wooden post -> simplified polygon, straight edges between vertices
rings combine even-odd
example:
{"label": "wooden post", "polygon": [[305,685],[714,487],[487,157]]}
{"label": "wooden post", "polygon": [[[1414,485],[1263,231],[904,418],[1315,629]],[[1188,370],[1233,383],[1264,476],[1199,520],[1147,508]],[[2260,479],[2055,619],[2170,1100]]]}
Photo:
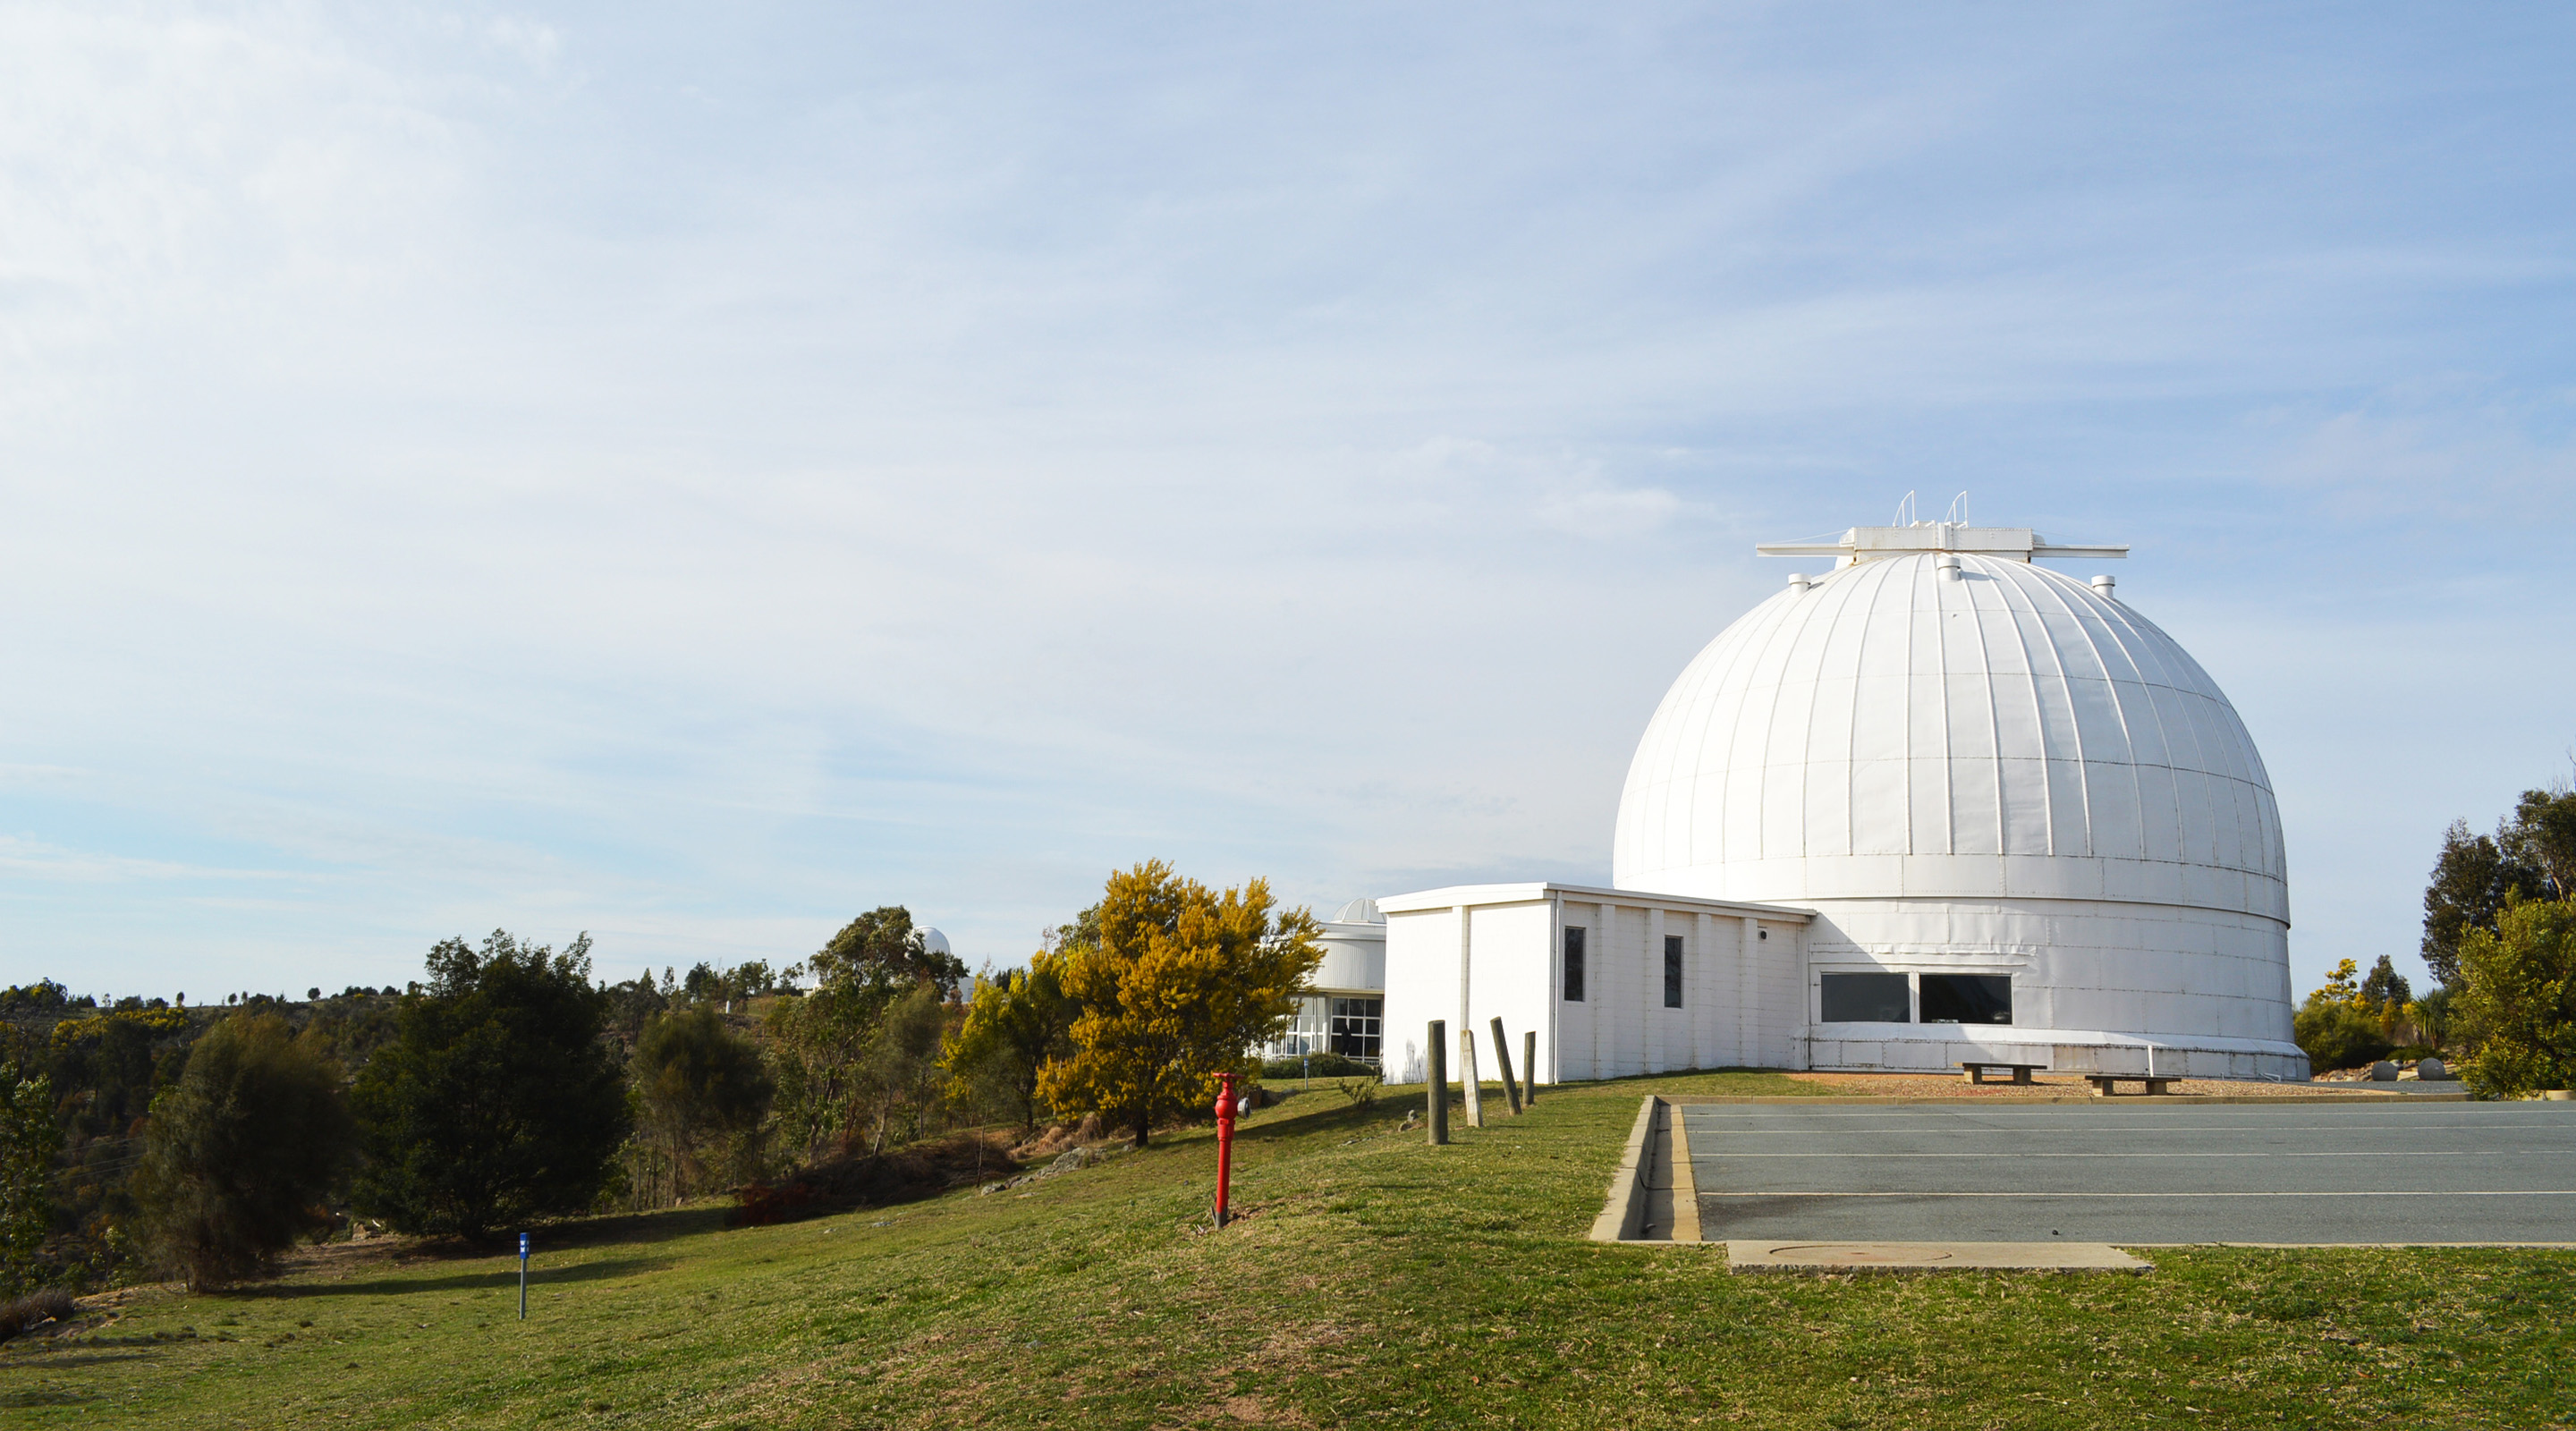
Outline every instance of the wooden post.
{"label": "wooden post", "polygon": [[1525,1106],[1534,1106],[1537,1096],[1535,1076],[1536,1070],[1536,1030],[1527,1030],[1524,1035],[1524,1057],[1521,1071]]}
{"label": "wooden post", "polygon": [[1496,1016],[1489,1021],[1498,1064],[1498,1072],[1506,1095],[1509,1111],[1516,1116],[1521,1113],[1523,1106],[1522,1096],[1514,1080],[1514,1072],[1507,1039],[1500,1017]]}
{"label": "wooden post", "polygon": [[1460,1048],[1460,1074],[1464,1096],[1465,1121],[1468,1127],[1479,1128],[1484,1126],[1482,1112],[1481,1085],[1472,1030],[1462,1029],[1459,1034]]}
{"label": "wooden post", "polygon": [[1429,1144],[1436,1146],[1448,1144],[1447,1076],[1445,1043],[1446,1025],[1444,1020],[1433,1020],[1428,1023],[1427,1044],[1427,1078],[1426,1089]]}

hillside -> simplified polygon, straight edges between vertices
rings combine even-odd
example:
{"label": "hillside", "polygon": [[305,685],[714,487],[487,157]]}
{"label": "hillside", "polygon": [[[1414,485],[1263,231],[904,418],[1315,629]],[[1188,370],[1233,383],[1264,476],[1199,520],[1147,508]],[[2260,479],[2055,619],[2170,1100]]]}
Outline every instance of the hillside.
{"label": "hillside", "polygon": [[75,1334],[0,1347],[0,1403],[15,1426],[1267,1426],[1376,1425],[1939,1427],[2546,1425],[2572,1407],[2576,1252],[2157,1249],[2147,1277],[1962,1276],[1815,1280],[1728,1276],[1719,1248],[1605,1248],[1582,1241],[1641,1091],[1817,1093],[1816,1085],[1763,1074],[1721,1074],[1551,1089],[1537,1109],[1433,1150],[1395,1124],[1419,1094],[1358,1111],[1325,1086],[1252,1117],[1239,1140],[1238,1225],[1208,1232],[1212,1136],[1204,1130],[996,1196],[966,1191],[928,1202],[767,1228],[726,1230],[716,1205],[541,1232],[529,1322],[515,1322],[515,1261],[387,1243],[325,1248],[280,1283],[222,1297],[130,1292]]}

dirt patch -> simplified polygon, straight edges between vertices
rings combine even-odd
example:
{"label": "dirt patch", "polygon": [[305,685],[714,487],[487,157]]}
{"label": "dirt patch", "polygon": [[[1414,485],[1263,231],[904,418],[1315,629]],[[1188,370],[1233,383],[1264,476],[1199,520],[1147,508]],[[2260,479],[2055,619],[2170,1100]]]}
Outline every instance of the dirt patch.
{"label": "dirt patch", "polygon": [[1053,1158],[1074,1148],[1094,1146],[1108,1139],[1098,1115],[1088,1113],[1076,1126],[1051,1125],[1043,1134],[1009,1150],[1013,1159],[1024,1162]]}

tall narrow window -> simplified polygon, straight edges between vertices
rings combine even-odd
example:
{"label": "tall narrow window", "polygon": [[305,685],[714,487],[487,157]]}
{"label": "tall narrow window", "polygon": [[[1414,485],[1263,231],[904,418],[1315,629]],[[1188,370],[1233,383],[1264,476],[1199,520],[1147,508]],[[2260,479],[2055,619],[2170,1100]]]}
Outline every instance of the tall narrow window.
{"label": "tall narrow window", "polygon": [[1567,927],[1563,932],[1563,997],[1566,1002],[1581,1002],[1585,1000],[1585,929],[1581,927]]}
{"label": "tall narrow window", "polygon": [[1663,1000],[1665,1008],[1683,1008],[1684,937],[1676,935],[1666,935],[1663,942]]}

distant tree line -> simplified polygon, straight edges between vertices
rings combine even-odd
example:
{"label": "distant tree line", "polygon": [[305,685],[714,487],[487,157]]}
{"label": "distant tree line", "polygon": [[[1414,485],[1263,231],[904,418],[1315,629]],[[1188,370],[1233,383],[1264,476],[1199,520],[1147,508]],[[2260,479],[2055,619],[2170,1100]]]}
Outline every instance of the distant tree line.
{"label": "distant tree line", "polygon": [[959,959],[929,947],[901,905],[857,916],[802,964],[699,965],[613,984],[595,978],[586,934],[560,952],[497,930],[478,946],[447,939],[430,950],[421,982],[290,1003],[264,995],[234,996],[221,1006],[73,996],[51,981],[0,993],[0,1293],[156,1270],[210,1286],[262,1275],[298,1240],[329,1234],[346,1216],[398,1232],[477,1238],[551,1218],[659,1206],[831,1160],[867,1159],[964,1125],[1035,1129],[1042,1118],[1095,1116],[1143,1141],[1161,1123],[1202,1113],[1220,1072],[1250,1072],[1250,1050],[1282,1021],[1319,955],[1307,913],[1275,910],[1262,881],[1219,892],[1152,862],[1112,875],[1098,904],[1052,933],[1024,967],[970,977]]}
{"label": "distant tree line", "polygon": [[2384,954],[2366,976],[2345,959],[2297,1012],[2297,1039],[2319,1069],[2352,1067],[2393,1054],[2453,1053],[2461,1079],[2482,1096],[2508,1097],[2538,1089],[2564,1089],[2576,1075],[2576,791],[2563,787],[2527,790],[2491,835],[2474,833],[2464,819],[2445,831],[2423,899],[2422,958],[2436,983],[2418,997]]}

